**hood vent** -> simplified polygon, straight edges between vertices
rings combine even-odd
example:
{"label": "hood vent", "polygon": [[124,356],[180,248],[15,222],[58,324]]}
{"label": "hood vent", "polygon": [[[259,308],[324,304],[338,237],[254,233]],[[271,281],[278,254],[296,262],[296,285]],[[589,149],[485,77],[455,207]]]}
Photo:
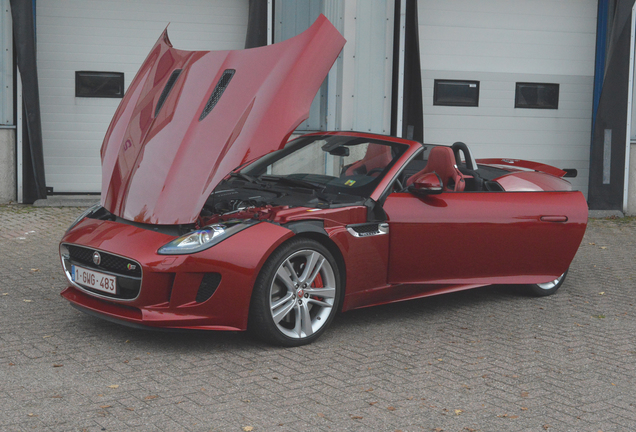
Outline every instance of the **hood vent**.
{"label": "hood vent", "polygon": [[200,116],[199,121],[203,120],[211,111],[218,102],[223,93],[227,87],[235,72],[235,69],[226,69],[219,80],[212,93]]}
{"label": "hood vent", "polygon": [[166,99],[174,85],[182,70],[180,69],[175,69],[172,73],[163,90],[158,101],[155,111],[155,116],[156,118],[161,109]]}

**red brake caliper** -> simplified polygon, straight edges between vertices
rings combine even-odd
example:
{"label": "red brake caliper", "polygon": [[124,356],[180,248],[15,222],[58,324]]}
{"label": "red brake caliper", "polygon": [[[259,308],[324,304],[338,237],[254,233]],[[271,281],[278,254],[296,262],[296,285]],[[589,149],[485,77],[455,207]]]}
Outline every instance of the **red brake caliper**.
{"label": "red brake caliper", "polygon": [[[314,288],[320,288],[324,287],[324,285],[320,273],[318,273],[314,280],[314,281],[311,286]],[[317,300],[322,301],[324,301],[324,298],[318,296],[314,296]]]}

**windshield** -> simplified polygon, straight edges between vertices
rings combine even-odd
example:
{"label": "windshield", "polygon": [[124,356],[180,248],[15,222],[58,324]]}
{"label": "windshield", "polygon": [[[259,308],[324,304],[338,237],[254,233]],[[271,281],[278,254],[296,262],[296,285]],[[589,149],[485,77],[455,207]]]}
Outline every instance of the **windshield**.
{"label": "windshield", "polygon": [[404,145],[380,140],[338,135],[302,137],[287,144],[284,149],[272,153],[243,169],[240,173],[265,182],[282,181],[291,186],[293,182],[300,187],[304,182],[306,187],[313,185],[322,192],[328,194],[344,194],[368,197],[385,174],[408,147]]}
{"label": "windshield", "polygon": [[352,205],[362,205],[402,154],[408,149],[407,145],[375,139],[341,135],[314,135],[301,137],[288,143],[284,148],[264,156],[238,171],[232,172],[215,190],[208,199],[204,208],[203,215],[222,214],[270,205],[277,206],[324,208],[333,208]]}

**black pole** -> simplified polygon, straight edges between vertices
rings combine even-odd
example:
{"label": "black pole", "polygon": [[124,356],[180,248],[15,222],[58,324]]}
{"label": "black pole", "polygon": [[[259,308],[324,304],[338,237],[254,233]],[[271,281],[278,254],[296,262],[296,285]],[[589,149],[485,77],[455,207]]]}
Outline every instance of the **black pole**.
{"label": "black pole", "polygon": [[601,210],[623,210],[624,175],[625,165],[630,163],[625,158],[628,94],[631,30],[632,26],[631,17],[634,0],[618,0],[616,6],[612,23],[609,44],[607,52],[605,74],[593,130],[591,147],[588,202],[590,209]]}
{"label": "black pole", "polygon": [[245,49],[263,46],[267,45],[267,0],[249,0],[248,25],[245,45]]}
{"label": "black pole", "polygon": [[24,194],[23,198],[25,203],[31,203],[38,199],[46,198],[46,188],[39,97],[38,81],[36,59],[36,50],[33,3],[31,0],[10,0],[13,24],[13,34],[17,64],[20,71],[22,84],[23,106],[16,109],[23,109],[25,122],[25,132],[26,141],[23,145],[23,188]]}
{"label": "black pole", "polygon": [[423,116],[421,72],[419,41],[417,0],[406,0],[405,21],[405,35],[404,84],[402,130],[397,130],[398,93],[399,79],[400,15],[400,0],[396,0],[394,15],[395,23],[394,27],[392,96],[391,113],[391,135],[400,135],[405,138],[423,142]]}

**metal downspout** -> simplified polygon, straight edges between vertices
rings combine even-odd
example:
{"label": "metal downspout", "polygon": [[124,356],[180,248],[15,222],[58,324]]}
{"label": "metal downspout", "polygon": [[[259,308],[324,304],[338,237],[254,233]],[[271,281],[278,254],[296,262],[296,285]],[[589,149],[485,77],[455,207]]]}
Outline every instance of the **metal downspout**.
{"label": "metal downspout", "polygon": [[396,129],[396,136],[403,137],[404,95],[405,58],[406,9],[406,0],[400,0],[400,14],[399,21],[400,19],[399,38],[398,81],[398,87]]}
{"label": "metal downspout", "polygon": [[632,7],[631,27],[630,50],[630,55],[628,87],[628,95],[626,131],[625,161],[623,201],[623,214],[627,213],[628,209],[629,199],[630,162],[631,142],[631,137],[633,102],[634,78],[634,61],[635,39],[636,5]]}

